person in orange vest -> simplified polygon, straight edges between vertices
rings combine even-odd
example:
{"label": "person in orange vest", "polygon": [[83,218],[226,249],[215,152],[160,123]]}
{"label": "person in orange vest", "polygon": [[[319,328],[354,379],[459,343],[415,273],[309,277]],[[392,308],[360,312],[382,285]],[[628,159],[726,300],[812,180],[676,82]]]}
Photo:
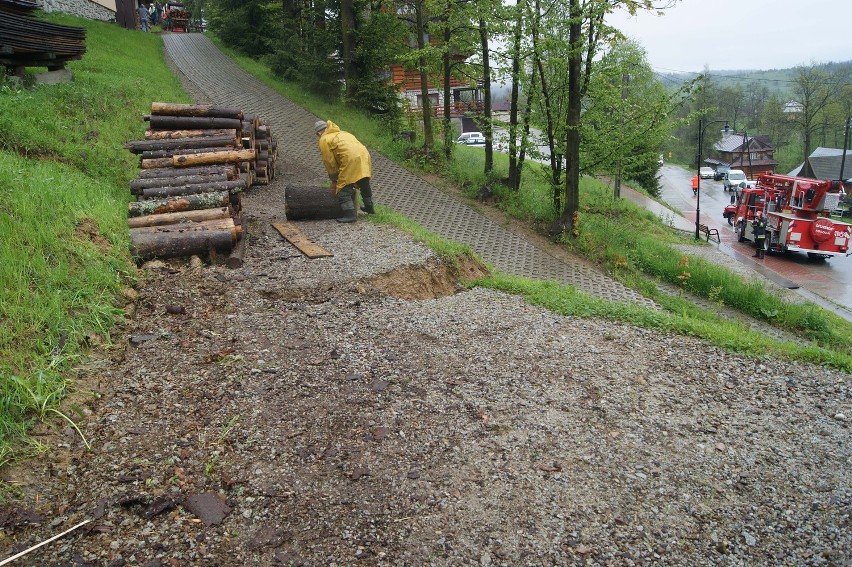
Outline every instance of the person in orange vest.
{"label": "person in orange vest", "polygon": [[699,177],[698,175],[694,175],[691,180],[693,193],[696,195],[698,191],[699,187]]}

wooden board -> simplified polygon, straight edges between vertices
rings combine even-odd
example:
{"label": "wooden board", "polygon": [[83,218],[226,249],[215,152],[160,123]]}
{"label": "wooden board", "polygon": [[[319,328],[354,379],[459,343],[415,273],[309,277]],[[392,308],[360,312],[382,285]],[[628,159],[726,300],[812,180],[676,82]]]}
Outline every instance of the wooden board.
{"label": "wooden board", "polygon": [[311,259],[325,257],[333,257],[333,254],[329,252],[309,239],[294,225],[288,222],[281,223],[272,223],[272,225],[281,235],[298,249],[306,256]]}

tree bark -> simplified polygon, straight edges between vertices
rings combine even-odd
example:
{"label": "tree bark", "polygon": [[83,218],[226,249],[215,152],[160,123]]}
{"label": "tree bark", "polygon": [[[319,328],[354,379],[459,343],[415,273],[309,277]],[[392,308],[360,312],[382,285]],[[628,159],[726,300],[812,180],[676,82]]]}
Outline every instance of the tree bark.
{"label": "tree bark", "polygon": [[194,195],[206,193],[226,191],[231,194],[240,192],[246,189],[245,179],[225,181],[210,183],[203,183],[166,187],[155,187],[143,189],[141,195],[142,199],[158,199],[176,196]]}
{"label": "tree bark", "polygon": [[224,151],[190,155],[179,155],[172,158],[174,167],[179,167],[200,165],[218,163],[238,163],[256,160],[256,150],[251,150]]}
{"label": "tree bark", "polygon": [[[149,232],[145,229],[130,229],[131,254],[141,260],[199,255],[207,255],[214,252],[227,253],[232,249],[238,233],[234,227],[213,229],[197,227],[189,228],[190,225],[171,225],[172,230],[167,232]],[[181,232],[173,227],[186,227]]]}
{"label": "tree bark", "polygon": [[213,164],[215,165],[206,166],[179,168],[170,167],[144,170],[137,173],[137,179],[148,179],[166,177],[171,177],[193,175],[199,175],[224,174],[230,179],[235,178],[238,173],[237,168],[233,165]]}
{"label": "tree bark", "polygon": [[147,215],[213,208],[219,208],[227,206],[231,201],[229,193],[224,191],[213,193],[205,193],[194,195],[132,202],[128,204],[128,213],[130,217],[135,217]]}
{"label": "tree bark", "polygon": [[207,117],[237,119],[242,120],[244,117],[243,111],[239,108],[213,105],[201,105],[173,103],[153,102],[151,106],[151,115],[167,115],[185,117]]}
{"label": "tree bark", "polygon": [[131,193],[135,195],[141,194],[142,190],[150,188],[168,187],[189,185],[203,183],[212,183],[230,180],[229,176],[224,173],[218,173],[216,174],[196,175],[161,177],[137,179],[130,182]]}
{"label": "tree bark", "polygon": [[147,140],[158,140],[182,138],[209,137],[226,136],[237,137],[237,129],[206,129],[184,130],[151,130],[149,129],[145,131],[144,138]]}
{"label": "tree bark", "polygon": [[131,141],[124,144],[124,147],[133,153],[137,154],[149,151],[159,151],[163,150],[168,151],[186,149],[208,148],[221,147],[241,147],[241,140],[235,136],[218,136],[212,137],[176,138],[172,139]]}
{"label": "tree bark", "polygon": [[230,218],[230,210],[226,207],[221,208],[205,209],[148,215],[138,217],[128,218],[128,228],[137,228],[153,226],[159,226],[190,222],[200,222],[210,220]]}
{"label": "tree bark", "polygon": [[170,116],[161,116],[151,115],[148,119],[150,122],[150,129],[155,130],[203,129],[242,129],[242,121],[238,119],[230,118],[198,117]]}
{"label": "tree bark", "polygon": [[328,186],[296,186],[288,185],[285,189],[285,215],[288,220],[303,220],[307,219],[314,220],[339,218],[343,213],[339,205],[337,196],[331,193]]}

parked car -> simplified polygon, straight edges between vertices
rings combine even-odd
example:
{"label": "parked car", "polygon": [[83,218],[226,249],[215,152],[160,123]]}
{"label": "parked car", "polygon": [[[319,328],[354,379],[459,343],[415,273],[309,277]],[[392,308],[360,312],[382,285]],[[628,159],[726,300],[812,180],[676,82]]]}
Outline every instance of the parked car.
{"label": "parked car", "polygon": [[700,167],[699,172],[701,179],[714,179],[715,171],[710,167]]}
{"label": "parked car", "polygon": [[456,141],[458,143],[469,145],[485,145],[485,139],[482,133],[478,132],[465,132],[467,133],[462,133]]}
{"label": "parked car", "polygon": [[729,191],[736,190],[736,187],[742,183],[747,181],[747,178],[745,174],[742,170],[734,169],[729,170],[724,179],[723,186],[724,191]]}
{"label": "parked car", "polygon": [[718,165],[715,170],[713,179],[717,181],[724,180],[726,175],[730,169],[730,167],[726,165]]}

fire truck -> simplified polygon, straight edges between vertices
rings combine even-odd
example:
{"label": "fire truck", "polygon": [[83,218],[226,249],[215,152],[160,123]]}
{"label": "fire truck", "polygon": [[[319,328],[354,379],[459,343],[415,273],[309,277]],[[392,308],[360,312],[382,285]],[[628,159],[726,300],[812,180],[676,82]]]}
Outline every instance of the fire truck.
{"label": "fire truck", "polygon": [[755,186],[740,189],[734,202],[725,207],[723,215],[734,226],[739,242],[754,240],[752,224],[756,211],[761,210],[767,219],[766,246],[770,252],[784,252],[789,251],[804,252],[814,258],[826,258],[850,254],[849,246],[852,235],[852,225],[831,219],[830,212],[838,207],[840,201],[845,195],[841,181],[824,181],[766,173],[759,175]]}

